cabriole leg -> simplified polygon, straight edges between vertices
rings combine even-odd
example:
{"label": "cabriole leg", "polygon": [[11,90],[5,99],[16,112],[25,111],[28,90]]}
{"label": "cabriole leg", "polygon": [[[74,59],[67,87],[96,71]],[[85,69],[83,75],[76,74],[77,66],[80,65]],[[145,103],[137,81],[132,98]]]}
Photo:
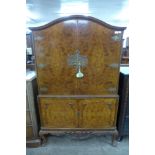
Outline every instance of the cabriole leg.
{"label": "cabriole leg", "polygon": [[117,146],[117,140],[116,140],[118,136],[118,135],[117,131],[116,133],[113,133],[112,136],[112,146]]}

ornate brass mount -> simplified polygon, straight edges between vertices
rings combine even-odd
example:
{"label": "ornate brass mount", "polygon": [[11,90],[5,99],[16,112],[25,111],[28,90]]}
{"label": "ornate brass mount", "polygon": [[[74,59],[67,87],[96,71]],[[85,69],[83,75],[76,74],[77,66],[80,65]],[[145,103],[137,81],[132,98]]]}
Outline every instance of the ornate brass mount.
{"label": "ornate brass mount", "polygon": [[84,73],[81,72],[81,67],[83,67],[87,65],[88,64],[88,60],[86,56],[82,56],[80,55],[80,51],[78,50],[76,50],[74,55],[69,55],[68,60],[68,65],[71,66],[75,66],[77,70],[76,77],[79,78],[83,78],[84,77]]}
{"label": "ornate brass mount", "polygon": [[115,31],[115,34],[112,35],[112,40],[117,41],[121,41],[122,37],[122,32],[120,31]]}

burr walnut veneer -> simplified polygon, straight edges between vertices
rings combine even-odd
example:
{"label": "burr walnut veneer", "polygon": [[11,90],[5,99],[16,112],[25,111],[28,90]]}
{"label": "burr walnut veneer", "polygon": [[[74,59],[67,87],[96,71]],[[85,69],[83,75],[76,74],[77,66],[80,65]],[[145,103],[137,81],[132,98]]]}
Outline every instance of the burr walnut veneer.
{"label": "burr walnut veneer", "polygon": [[44,134],[65,133],[109,133],[115,135],[117,134],[116,125],[116,121],[118,102],[118,90],[120,58],[122,46],[122,35],[125,28],[112,26],[92,17],[88,17],[75,15],[58,19],[46,25],[39,27],[31,28],[33,37],[33,44],[36,60],[36,66],[38,87],[39,91],[38,100],[41,124],[40,136],[41,134],[42,138]]}

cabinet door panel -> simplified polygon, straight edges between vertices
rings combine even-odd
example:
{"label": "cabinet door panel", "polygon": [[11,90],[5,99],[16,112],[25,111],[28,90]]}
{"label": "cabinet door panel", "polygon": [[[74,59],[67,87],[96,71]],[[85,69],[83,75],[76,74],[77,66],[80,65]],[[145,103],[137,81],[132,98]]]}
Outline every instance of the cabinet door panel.
{"label": "cabinet door panel", "polygon": [[76,116],[77,112],[77,106],[75,100],[67,99],[62,99],[44,98],[40,98],[39,101],[39,107],[40,113],[41,125],[42,127],[51,128],[76,128],[77,126],[78,121]]}
{"label": "cabinet door panel", "polygon": [[111,128],[115,126],[116,115],[117,107],[117,100],[115,99],[84,99],[79,101],[80,109],[80,128]]}
{"label": "cabinet door panel", "polygon": [[120,50],[121,52],[121,41],[117,40],[117,41],[113,40],[112,38],[115,33],[115,31],[111,29],[104,27],[99,24],[90,21],[80,20],[78,21],[79,39],[79,46],[80,54],[86,56],[88,59],[88,63],[86,67],[82,67],[81,71],[83,72],[85,76],[81,79],[77,81],[78,83],[78,91],[76,91],[80,94],[117,94],[117,87],[119,76]]}
{"label": "cabinet door panel", "polygon": [[71,67],[69,66],[67,61],[68,59],[68,55],[70,55],[76,50],[75,47],[76,40],[75,36],[76,30],[76,20],[70,20],[69,22],[65,21],[43,30],[33,32],[34,41],[35,45],[36,60],[37,72],[39,91],[40,94],[53,94],[57,95],[62,94],[76,94],[76,79],[75,77],[76,69],[75,67]]}

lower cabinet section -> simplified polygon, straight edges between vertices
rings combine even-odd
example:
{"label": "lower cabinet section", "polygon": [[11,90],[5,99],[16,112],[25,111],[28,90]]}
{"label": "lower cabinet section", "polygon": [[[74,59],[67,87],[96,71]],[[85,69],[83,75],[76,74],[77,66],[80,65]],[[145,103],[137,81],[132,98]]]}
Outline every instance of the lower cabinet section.
{"label": "lower cabinet section", "polygon": [[74,129],[78,128],[85,129],[103,129],[114,128],[116,123],[116,118],[118,102],[118,98],[87,98],[83,99],[79,98],[74,99],[68,98],[61,98],[43,97],[39,97],[39,107],[41,124],[41,128],[48,129],[63,129],[61,128],[68,129]]}

